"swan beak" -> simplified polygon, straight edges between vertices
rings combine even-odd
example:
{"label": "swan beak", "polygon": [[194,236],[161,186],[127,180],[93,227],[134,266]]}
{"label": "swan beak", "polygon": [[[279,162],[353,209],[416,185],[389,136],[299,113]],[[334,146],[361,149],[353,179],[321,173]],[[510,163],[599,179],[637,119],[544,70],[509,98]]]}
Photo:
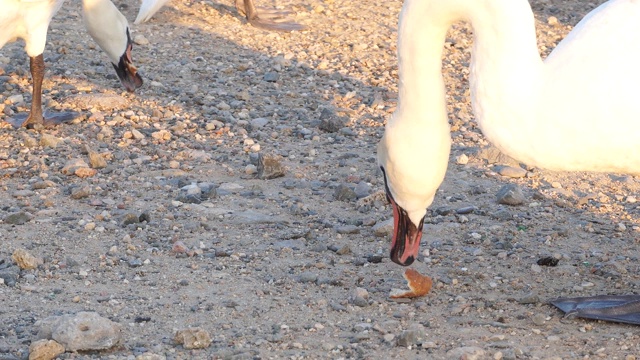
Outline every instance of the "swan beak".
{"label": "swan beak", "polygon": [[411,265],[417,257],[419,250],[422,233],[424,217],[417,226],[411,221],[406,211],[396,204],[396,202],[389,195],[389,199],[393,208],[394,220],[394,229],[391,246],[390,257],[392,261],[400,265],[405,266]]}
{"label": "swan beak", "polygon": [[381,165],[380,169],[382,170],[385,186],[386,195],[388,200],[392,206],[394,218],[394,231],[392,237],[390,256],[391,260],[397,264],[404,266],[410,265],[414,262],[418,255],[424,221],[424,216],[417,226],[412,222],[406,211],[395,202],[388,186],[385,169]]}
{"label": "swan beak", "polygon": [[130,37],[129,31],[127,28],[127,46],[125,51],[123,55],[121,56],[118,64],[112,64],[123,86],[130,92],[134,92],[138,88],[142,86],[143,82],[142,78],[137,72],[137,68],[133,64],[131,55],[132,47],[132,41]]}

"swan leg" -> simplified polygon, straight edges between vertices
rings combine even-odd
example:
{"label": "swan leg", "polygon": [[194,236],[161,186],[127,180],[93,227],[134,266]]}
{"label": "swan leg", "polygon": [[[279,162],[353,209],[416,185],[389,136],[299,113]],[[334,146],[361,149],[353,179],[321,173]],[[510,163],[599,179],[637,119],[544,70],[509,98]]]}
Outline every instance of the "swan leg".
{"label": "swan leg", "polygon": [[43,55],[41,54],[35,57],[30,57],[30,70],[33,84],[31,108],[29,115],[19,114],[11,118],[5,120],[15,128],[19,128],[23,126],[30,128],[38,126],[48,127],[67,122],[76,118],[79,114],[75,112],[60,112],[56,113],[48,112],[43,115],[42,106],[42,84],[44,77],[44,71],[45,67],[44,62]]}
{"label": "swan leg", "polygon": [[566,313],[567,316],[575,316],[588,319],[602,320],[609,321],[640,325],[640,295],[624,295],[618,296],[602,295],[600,296],[569,298],[560,298],[549,301],[550,303]]}
{"label": "swan leg", "polygon": [[305,26],[287,19],[286,17],[294,13],[287,10],[265,9],[261,7],[259,11],[255,5],[253,0],[236,0],[235,3],[236,8],[240,15],[245,16],[248,22],[255,27],[267,30],[283,31],[288,32],[288,31],[303,30],[306,28]]}

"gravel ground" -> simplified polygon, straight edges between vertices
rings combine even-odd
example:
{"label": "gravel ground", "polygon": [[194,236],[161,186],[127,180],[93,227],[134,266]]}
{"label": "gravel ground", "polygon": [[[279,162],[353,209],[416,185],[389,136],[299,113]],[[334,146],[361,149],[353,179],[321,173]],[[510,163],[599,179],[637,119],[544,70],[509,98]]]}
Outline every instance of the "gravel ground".
{"label": "gravel ground", "polygon": [[[6,273],[0,291],[0,359],[24,359],[38,330],[34,322],[49,316],[93,310],[123,326],[123,342],[110,351],[62,354],[60,359],[151,359],[150,353],[170,359],[347,359],[458,359],[466,353],[468,359],[556,359],[587,358],[634,359],[640,350],[637,327],[567,318],[546,302],[553,297],[638,293],[638,179],[630,176],[553,172],[496,167],[496,158],[474,123],[466,82],[472,31],[465,24],[453,28],[445,45],[444,73],[447,84],[454,142],[449,171],[427,218],[420,259],[412,267],[434,278],[434,288],[428,296],[410,301],[390,301],[389,290],[404,287],[403,270],[388,259],[391,208],[384,202],[382,177],[376,167],[375,148],[397,99],[396,28],[401,1],[373,0],[366,3],[340,0],[258,0],[259,5],[291,8],[297,12],[295,19],[309,26],[307,31],[286,34],[266,32],[252,27],[236,14],[232,1],[174,1],[148,23],[133,27],[135,61],[146,81],[136,95],[123,92],[105,55],[94,45],[82,25],[79,1],[69,1],[52,23],[46,52],[45,99],[52,108],[72,108],[83,114],[75,123],[45,132],[0,127],[0,220],[0,273]],[[28,110],[29,90],[28,62],[20,42],[0,49],[0,108],[4,115]],[[544,55],[596,4],[576,1],[534,0],[540,49]],[[210,334],[213,343],[205,349],[189,350],[173,342],[175,330],[199,326]],[[14,268],[11,254],[20,248],[43,260],[36,270],[20,270],[18,278],[5,277]],[[521,206],[499,204],[495,196],[505,184],[522,190]],[[130,21],[136,17],[138,2],[117,2]],[[560,260],[557,267],[537,266],[538,259],[551,255]],[[77,172],[69,164],[80,159],[87,163]],[[273,166],[258,170],[260,159]]]}

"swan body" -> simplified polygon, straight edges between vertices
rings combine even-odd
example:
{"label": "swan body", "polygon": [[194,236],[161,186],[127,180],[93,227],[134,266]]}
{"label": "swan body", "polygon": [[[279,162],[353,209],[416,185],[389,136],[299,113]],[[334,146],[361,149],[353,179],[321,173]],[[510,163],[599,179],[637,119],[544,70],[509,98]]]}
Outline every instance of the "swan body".
{"label": "swan body", "polygon": [[[31,110],[28,115],[20,115],[6,120],[16,127],[42,125],[54,125],[71,120],[76,117],[78,113],[68,112],[43,114],[42,107],[42,83],[44,76],[44,60],[43,53],[45,48],[48,28],[51,21],[63,4],[65,0],[0,0],[0,48],[9,42],[19,38],[25,40],[25,49],[30,59],[30,68],[33,84]],[[98,43],[110,56],[120,50],[120,58],[127,54],[130,60],[130,47],[114,46],[115,42],[127,42],[128,36],[128,28],[123,28],[121,22],[116,21],[119,15],[126,25],[126,20],[109,0],[83,0],[83,7],[92,19],[87,25],[92,36]],[[131,63],[125,62],[122,66],[126,68],[117,72],[120,77],[124,86],[131,91],[142,84],[142,80]]]}
{"label": "swan body", "polygon": [[476,119],[485,137],[504,153],[529,165],[559,171],[586,171],[640,174],[640,95],[637,90],[640,72],[640,0],[610,0],[588,14],[543,62],[537,50],[533,12],[526,0],[406,0],[400,16],[398,40],[399,72],[399,100],[397,109],[388,122],[385,133],[378,147],[379,166],[384,170],[388,196],[394,208],[396,228],[393,236],[391,258],[401,265],[409,265],[417,255],[421,231],[420,224],[443,178],[448,164],[450,139],[441,66],[442,49],[448,27],[459,19],[469,21],[474,29],[474,42],[470,67],[471,102]]}

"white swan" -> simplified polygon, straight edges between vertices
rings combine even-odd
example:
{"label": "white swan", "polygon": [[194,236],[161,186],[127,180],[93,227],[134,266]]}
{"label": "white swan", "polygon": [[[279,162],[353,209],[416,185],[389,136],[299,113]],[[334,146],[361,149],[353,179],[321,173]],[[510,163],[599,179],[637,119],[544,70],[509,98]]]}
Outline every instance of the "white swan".
{"label": "white swan", "polygon": [[447,30],[455,20],[468,20],[474,29],[474,43],[470,68],[471,100],[476,119],[486,138],[506,154],[529,165],[554,170],[640,173],[640,16],[640,0],[610,0],[588,14],[543,62],[537,48],[532,10],[526,0],[406,0],[400,15],[398,41],[399,71],[399,100],[397,109],[387,124],[384,136],[378,146],[379,164],[383,170],[388,194],[394,210],[395,229],[392,241],[391,259],[401,265],[410,265],[417,256],[425,213],[443,179],[448,164],[450,140],[441,67],[442,50]]}
{"label": "white swan", "polygon": [[[42,107],[42,83],[44,76],[44,60],[43,56],[49,24],[54,16],[63,4],[65,0],[0,0],[0,48],[7,43],[20,38],[25,41],[25,49],[30,59],[30,69],[33,83],[31,109],[28,115],[20,114],[6,121],[16,127],[42,125],[56,125],[74,118],[79,114],[72,112],[51,113],[43,114]],[[83,0],[83,6],[87,17],[93,19],[87,25],[92,36],[103,50],[108,53],[112,60],[117,59],[115,67],[124,86],[131,92],[142,84],[142,80],[135,70],[130,61],[130,40],[128,45],[128,29],[126,25],[126,20],[109,0]],[[121,20],[125,20],[123,29]]]}
{"label": "white swan", "polygon": [[[266,9],[261,8],[259,12],[254,4],[254,0],[235,0],[235,6],[240,15],[245,16],[248,22],[252,25],[256,27],[268,30],[285,31],[304,30],[305,26],[286,19],[285,17],[292,13],[286,10]],[[142,0],[141,7],[134,23],[139,24],[150,20],[152,16],[171,0]]]}

